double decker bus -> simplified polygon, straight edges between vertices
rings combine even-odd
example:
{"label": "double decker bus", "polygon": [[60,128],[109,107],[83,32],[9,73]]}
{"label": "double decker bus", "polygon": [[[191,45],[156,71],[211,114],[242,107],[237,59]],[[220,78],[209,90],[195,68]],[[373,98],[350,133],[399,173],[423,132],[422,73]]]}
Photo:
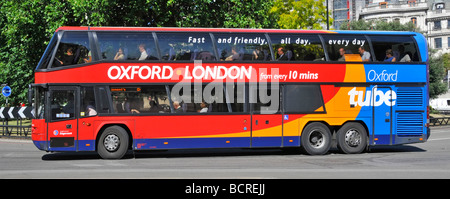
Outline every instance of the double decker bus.
{"label": "double decker bus", "polygon": [[428,124],[428,52],[425,38],[420,33],[411,32],[343,31],[253,29],[167,28],[96,27],[60,27],[56,31],[35,70],[35,83],[30,85],[30,98],[33,104],[35,117],[32,121],[32,140],[38,149],[46,151],[96,151],[104,159],[120,159],[129,150],[156,150],[198,148],[300,148],[307,154],[318,155],[327,153],[334,139],[342,153],[360,153],[371,146],[425,142],[430,135]]}

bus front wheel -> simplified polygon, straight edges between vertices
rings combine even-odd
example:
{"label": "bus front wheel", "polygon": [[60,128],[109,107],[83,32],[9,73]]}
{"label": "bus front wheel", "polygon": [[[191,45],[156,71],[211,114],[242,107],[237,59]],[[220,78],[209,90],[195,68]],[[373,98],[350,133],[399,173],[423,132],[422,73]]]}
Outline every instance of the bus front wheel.
{"label": "bus front wheel", "polygon": [[98,141],[97,146],[97,150],[99,155],[104,159],[119,159],[123,157],[126,153],[128,149],[128,135],[126,131],[126,130],[119,126],[110,126],[105,129],[102,133]]}
{"label": "bus front wheel", "polygon": [[331,133],[329,129],[325,124],[318,122],[313,122],[315,123],[308,124],[304,129],[302,132],[301,137],[301,144],[302,148],[307,154],[312,155],[322,155],[326,153],[327,153],[331,146]]}

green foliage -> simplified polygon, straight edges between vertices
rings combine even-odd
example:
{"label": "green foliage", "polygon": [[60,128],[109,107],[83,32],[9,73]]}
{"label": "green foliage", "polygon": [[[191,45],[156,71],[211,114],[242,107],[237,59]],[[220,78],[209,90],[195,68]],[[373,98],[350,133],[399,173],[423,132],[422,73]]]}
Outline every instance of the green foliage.
{"label": "green foliage", "polygon": [[[327,19],[326,16],[326,6],[323,0],[304,0],[300,1],[290,0],[275,0],[274,5],[270,11],[270,13],[278,17],[277,23],[280,28],[285,29],[322,29],[321,24],[325,24]],[[330,24],[332,24],[332,19],[330,18]],[[331,16],[331,12],[328,13]]]}
{"label": "green foliage", "polygon": [[443,80],[446,73],[446,71],[443,58],[441,57],[434,58],[433,56],[430,56],[429,65],[429,69],[430,83],[429,88],[430,97],[431,99],[435,98],[439,95],[445,93],[447,90],[447,85],[441,80]]}
{"label": "green foliage", "polygon": [[[25,102],[28,84],[34,82],[34,70],[47,45],[57,28],[63,26],[138,26],[143,27],[148,26],[157,27],[208,27],[239,28],[272,28],[276,26],[275,16],[268,14],[273,5],[274,1],[254,0],[243,1],[239,0],[139,0],[134,1],[112,0],[29,0],[25,1],[11,0],[9,1],[0,1],[0,25],[2,29],[0,35],[0,83],[6,83],[11,87],[13,92],[9,100],[12,106]],[[0,96],[0,106],[4,106],[5,98]]]}
{"label": "green foliage", "polygon": [[392,22],[388,22],[383,20],[373,20],[369,21],[363,20],[354,20],[356,21],[344,22],[341,24],[340,29],[345,30],[371,30],[398,31],[410,31],[417,32],[419,31],[412,22],[409,22],[405,24],[401,24],[400,22],[396,21]]}

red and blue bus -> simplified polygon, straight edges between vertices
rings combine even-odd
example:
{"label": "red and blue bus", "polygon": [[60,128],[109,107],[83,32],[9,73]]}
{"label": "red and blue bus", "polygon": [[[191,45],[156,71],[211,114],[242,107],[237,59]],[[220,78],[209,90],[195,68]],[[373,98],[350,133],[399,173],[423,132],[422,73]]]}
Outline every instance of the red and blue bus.
{"label": "red and blue bus", "polygon": [[56,31],[35,70],[35,82],[30,87],[34,117],[32,121],[32,140],[38,149],[50,152],[57,151],[96,151],[104,159],[120,159],[129,150],[156,150],[198,148],[302,148],[305,154],[317,155],[326,154],[334,140],[342,153],[360,153],[373,145],[394,145],[425,142],[430,135],[428,124],[428,53],[426,41],[422,34],[411,32],[343,31],[252,29],[173,28],[92,27],[60,27]]}

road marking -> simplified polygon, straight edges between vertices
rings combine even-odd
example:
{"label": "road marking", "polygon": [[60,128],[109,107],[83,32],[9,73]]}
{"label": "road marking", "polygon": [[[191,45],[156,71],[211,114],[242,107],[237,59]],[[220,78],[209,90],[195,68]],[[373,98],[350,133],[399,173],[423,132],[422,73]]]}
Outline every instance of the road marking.
{"label": "road marking", "polygon": [[445,140],[449,140],[450,138],[438,138],[436,139],[430,139],[427,141],[434,141]]}

